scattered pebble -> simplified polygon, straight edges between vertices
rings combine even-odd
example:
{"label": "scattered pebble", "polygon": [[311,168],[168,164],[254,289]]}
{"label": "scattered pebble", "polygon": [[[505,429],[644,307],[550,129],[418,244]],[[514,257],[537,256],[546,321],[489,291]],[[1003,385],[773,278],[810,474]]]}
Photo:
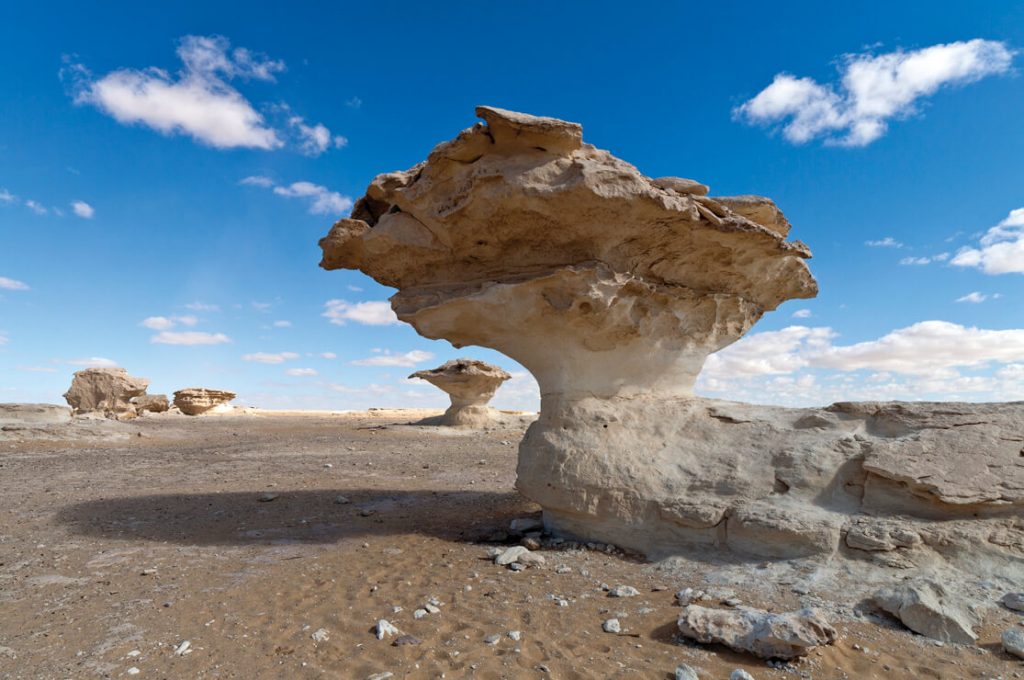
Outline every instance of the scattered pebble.
{"label": "scattered pebble", "polygon": [[172,649],[175,656],[183,656],[191,652],[191,642],[188,640],[184,640]]}
{"label": "scattered pebble", "polygon": [[148,569],[143,569],[140,573],[140,575],[145,576],[153,575],[157,574],[157,569],[155,568],[146,568]]}
{"label": "scattered pebble", "polygon": [[639,591],[635,587],[624,585],[620,585],[613,588],[609,592],[609,596],[618,598],[629,597],[633,597],[639,595]]}
{"label": "scattered pebble", "polygon": [[269,502],[275,500],[280,496],[278,494],[269,492],[264,492],[259,495],[257,499],[260,502]]}
{"label": "scattered pebble", "polygon": [[486,644],[491,645],[496,645],[500,640],[502,636],[495,634],[484,636],[483,640]]}
{"label": "scattered pebble", "polygon": [[522,637],[521,631],[516,630],[512,630],[507,633],[507,635],[511,640],[516,641],[520,641]]}
{"label": "scattered pebble", "polygon": [[392,642],[392,646],[404,646],[411,645],[413,646],[422,644],[422,641],[418,638],[414,636],[406,634],[398,637]]}
{"label": "scattered pebble", "polygon": [[506,549],[494,558],[495,564],[499,566],[505,566],[518,562],[521,556],[530,552],[526,547],[520,546],[513,546]]}
{"label": "scattered pebble", "polygon": [[376,623],[375,629],[375,633],[378,640],[383,640],[386,636],[399,635],[400,631],[388,621],[383,618]]}
{"label": "scattered pebble", "polygon": [[611,618],[604,621],[602,625],[602,630],[607,633],[617,634],[621,632],[621,626],[620,621],[616,618]]}
{"label": "scattered pebble", "polygon": [[334,502],[336,504],[343,505],[351,503],[350,499],[343,495],[339,495],[335,497]]}
{"label": "scattered pebble", "polygon": [[572,568],[566,565],[558,565],[555,569],[556,574],[566,574],[572,572]]}
{"label": "scattered pebble", "polygon": [[129,667],[131,668],[127,669],[126,674],[131,675],[136,675],[140,673],[140,669],[136,667]]}
{"label": "scattered pebble", "polygon": [[754,680],[753,676],[744,670],[740,669],[735,669],[730,675],[730,680]]}
{"label": "scattered pebble", "polygon": [[675,675],[674,673],[675,680],[699,680],[698,672],[690,666],[686,664],[680,664],[675,670]]}
{"label": "scattered pebble", "polygon": [[318,643],[325,642],[329,640],[329,634],[327,630],[323,628],[320,628],[313,633],[311,637],[314,641]]}
{"label": "scattered pebble", "polygon": [[367,677],[366,680],[386,680],[393,677],[393,672],[382,672],[373,674]]}
{"label": "scattered pebble", "polygon": [[422,608],[418,608],[413,613],[414,619],[418,619],[422,618],[428,614],[427,610]]}

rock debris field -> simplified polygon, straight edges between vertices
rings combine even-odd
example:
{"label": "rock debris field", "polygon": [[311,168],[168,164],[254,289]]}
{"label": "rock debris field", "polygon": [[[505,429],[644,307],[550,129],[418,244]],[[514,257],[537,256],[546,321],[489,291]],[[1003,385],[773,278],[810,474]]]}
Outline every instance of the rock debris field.
{"label": "rock debris field", "polygon": [[[867,598],[849,602],[815,585],[821,564],[809,560],[673,557],[654,563],[605,544],[582,545],[543,534],[538,506],[518,495],[514,486],[517,448],[525,422],[479,431],[412,425],[435,412],[375,411],[359,414],[254,415],[195,418],[166,414],[125,422],[99,421],[42,433],[9,429],[0,433],[0,672],[2,678],[660,678],[1024,678],[1024,664],[1005,650],[1024,647],[1023,602],[981,577],[955,586],[972,594],[979,618],[968,611],[924,618],[957,633],[958,614],[969,617],[976,643],[943,642],[914,633]],[[737,651],[744,644],[794,649],[816,637],[821,644],[790,660]],[[911,607],[943,593],[890,593],[889,607]],[[683,637],[678,620],[685,615],[687,627],[701,627],[706,643]],[[786,631],[792,636],[766,642],[760,630]]]}

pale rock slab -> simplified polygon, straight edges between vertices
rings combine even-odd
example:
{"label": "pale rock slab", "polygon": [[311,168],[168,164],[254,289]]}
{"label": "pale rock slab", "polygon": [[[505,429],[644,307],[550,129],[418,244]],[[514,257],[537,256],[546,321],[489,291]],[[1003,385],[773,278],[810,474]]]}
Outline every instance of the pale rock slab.
{"label": "pale rock slab", "polygon": [[132,402],[135,406],[139,414],[146,412],[157,413],[167,412],[171,406],[167,396],[162,394],[157,394],[151,395],[147,394],[132,398]]}
{"label": "pale rock slab", "polygon": [[232,410],[228,402],[232,400],[237,396],[234,392],[204,388],[185,388],[174,393],[173,405],[186,415],[200,415],[210,413],[217,413],[228,412]]}
{"label": "pale rock slab", "polygon": [[678,627],[684,636],[705,644],[712,643],[724,644],[734,650],[753,654],[764,659],[789,659],[805,655],[817,646],[832,644],[837,638],[837,631],[812,609],[776,614],[748,607],[725,610],[691,605],[684,608],[678,620]]}
{"label": "pale rock slab", "polygon": [[415,372],[409,378],[423,379],[447,393],[451,400],[451,405],[440,419],[437,424],[455,427],[480,429],[498,421],[499,417],[496,410],[486,405],[504,381],[509,380],[512,376],[504,370],[481,361],[469,359],[457,359],[448,362],[437,368]]}
{"label": "pale rock slab", "polygon": [[941,584],[927,580],[918,580],[883,589],[874,595],[874,601],[880,608],[896,617],[911,630],[927,637],[945,642],[973,644],[977,638],[973,628],[980,623],[977,616],[962,602]]}
{"label": "pale rock slab", "polygon": [[63,396],[71,407],[76,415],[95,413],[116,419],[128,419],[136,416],[136,407],[131,402],[132,398],[144,395],[149,383],[148,379],[129,375],[125,368],[89,368],[74,373],[71,386]]}

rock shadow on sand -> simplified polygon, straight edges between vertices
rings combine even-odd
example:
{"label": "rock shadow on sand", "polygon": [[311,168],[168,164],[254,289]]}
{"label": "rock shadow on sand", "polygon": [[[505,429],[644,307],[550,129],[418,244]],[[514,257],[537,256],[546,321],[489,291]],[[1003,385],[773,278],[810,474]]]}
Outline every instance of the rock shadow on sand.
{"label": "rock shadow on sand", "polygon": [[[419,534],[450,540],[481,540],[500,527],[507,527],[510,519],[531,512],[530,504],[514,492],[349,489],[341,488],[329,490],[256,490],[252,491],[146,495],[94,500],[66,506],[58,511],[56,520],[78,534],[116,540],[143,540],[191,545],[247,545],[303,543],[332,543],[363,536]],[[262,500],[268,493],[274,496],[272,500]]]}

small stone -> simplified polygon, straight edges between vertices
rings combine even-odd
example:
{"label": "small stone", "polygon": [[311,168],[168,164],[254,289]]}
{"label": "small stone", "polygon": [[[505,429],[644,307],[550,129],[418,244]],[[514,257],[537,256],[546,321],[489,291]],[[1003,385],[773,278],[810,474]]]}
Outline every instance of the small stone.
{"label": "small stone", "polygon": [[517,630],[513,630],[506,633],[510,640],[516,641],[520,641],[522,637],[522,632]]}
{"label": "small stone", "polygon": [[371,516],[376,513],[374,509],[364,508],[359,511],[359,515],[363,517],[367,517]]}
{"label": "small stone", "polygon": [[427,603],[422,606],[428,613],[432,614],[436,614],[440,612],[440,608],[436,605],[430,602]]}
{"label": "small stone", "polygon": [[381,672],[370,675],[365,680],[386,680],[393,677],[393,672]]}
{"label": "small stone", "polygon": [[184,640],[172,649],[175,656],[183,656],[191,652],[191,642],[188,640]]}
{"label": "small stone", "polygon": [[126,654],[126,657],[131,658],[136,658],[140,656],[141,656],[142,652],[139,650],[132,650]]}
{"label": "small stone", "polygon": [[566,565],[558,565],[555,569],[556,574],[566,574],[572,572],[572,568]]}
{"label": "small stone", "polygon": [[376,623],[375,629],[375,633],[378,640],[381,640],[388,636],[399,635],[400,631],[388,621],[383,618]]}
{"label": "small stone", "polygon": [[1002,634],[1001,638],[1002,646],[1006,652],[1021,659],[1024,659],[1024,632],[1016,629],[1008,629]]}
{"label": "small stone", "polygon": [[314,632],[310,637],[317,643],[325,642],[329,640],[329,634],[327,630],[322,627]]}
{"label": "small stone", "polygon": [[334,502],[336,504],[343,505],[351,503],[350,499],[343,495],[339,495],[335,497]]}
{"label": "small stone", "polygon": [[541,541],[536,538],[532,537],[525,537],[520,541],[520,545],[530,550],[539,550],[541,547]]}
{"label": "small stone", "polygon": [[528,567],[524,564],[516,562],[508,565],[509,569],[514,572],[524,571]]}
{"label": "small stone", "polygon": [[705,595],[703,591],[696,590],[688,587],[677,592],[675,596],[677,601],[680,606],[686,606],[696,601],[703,599]]}
{"label": "small stone", "polygon": [[675,670],[675,680],[699,680],[699,677],[695,669],[685,664],[680,664]]}
{"label": "small stone", "polygon": [[546,561],[542,555],[534,552],[528,552],[519,556],[518,563],[526,566],[537,567],[544,565]]}
{"label": "small stone", "polygon": [[496,556],[494,560],[496,565],[501,566],[505,566],[517,562],[521,556],[530,552],[528,549],[522,546],[513,546],[504,550],[500,555]]}
{"label": "small stone", "polygon": [[1012,610],[1024,612],[1024,592],[1017,592],[1013,593],[1008,593],[1001,599],[1001,603],[1006,607]]}
{"label": "small stone", "polygon": [[126,674],[131,675],[136,675],[140,673],[140,669],[136,667],[129,667],[131,668],[127,669]]}
{"label": "small stone", "polygon": [[257,499],[260,502],[270,502],[278,498],[279,496],[278,494],[269,492],[264,492],[259,495]]}
{"label": "small stone", "polygon": [[413,646],[422,644],[422,641],[414,636],[406,634],[398,637],[392,642],[392,646]]}
{"label": "small stone", "polygon": [[742,604],[742,600],[734,597],[730,597],[723,600],[723,604],[730,607],[736,607]]}
{"label": "small stone", "polygon": [[602,630],[607,633],[617,634],[621,632],[621,626],[620,621],[616,618],[611,618],[606,620],[602,624]]}
{"label": "small stone", "polygon": [[613,588],[609,591],[609,596],[619,598],[639,596],[639,592],[635,587],[624,585],[620,585]]}
{"label": "small stone", "polygon": [[328,468],[333,468],[333,464],[329,463],[325,463],[324,465],[323,463],[323,468],[325,468],[330,469]]}
{"label": "small stone", "polygon": [[484,636],[483,640],[486,644],[491,645],[496,645],[500,640],[502,636],[495,634]]}
{"label": "small stone", "polygon": [[139,573],[144,576],[148,576],[157,574],[157,569],[155,568],[146,568],[148,569],[144,569]]}
{"label": "small stone", "polygon": [[730,675],[730,680],[754,680],[753,676],[749,674],[749,673],[742,669],[735,669]]}
{"label": "small stone", "polygon": [[418,619],[422,618],[428,614],[427,610],[422,608],[418,608],[413,613],[414,619]]}

